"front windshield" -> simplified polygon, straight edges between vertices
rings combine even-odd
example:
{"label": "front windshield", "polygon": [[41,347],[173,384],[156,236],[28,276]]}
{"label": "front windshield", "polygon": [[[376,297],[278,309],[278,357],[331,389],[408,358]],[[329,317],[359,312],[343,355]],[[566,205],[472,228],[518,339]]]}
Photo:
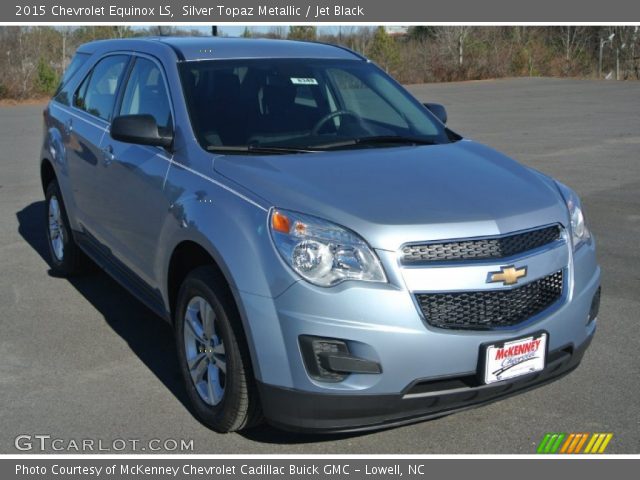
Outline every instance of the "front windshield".
{"label": "front windshield", "polygon": [[446,130],[426,109],[378,68],[368,62],[355,60],[291,59],[242,59],[187,62],[181,64],[181,77],[192,123],[201,146],[212,151],[244,151],[263,148],[302,150],[313,150],[347,148],[355,146],[381,146],[400,143],[433,144],[450,142]]}

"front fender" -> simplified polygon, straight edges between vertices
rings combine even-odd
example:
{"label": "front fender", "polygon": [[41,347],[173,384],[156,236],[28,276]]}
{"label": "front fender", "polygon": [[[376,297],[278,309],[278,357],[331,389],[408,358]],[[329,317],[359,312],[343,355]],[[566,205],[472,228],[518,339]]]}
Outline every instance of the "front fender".
{"label": "front fender", "polygon": [[160,239],[160,245],[166,246],[161,267],[161,278],[167,278],[171,254],[179,244],[185,241],[192,241],[204,248],[215,260],[223,272],[231,288],[246,293],[267,297],[277,297],[298,279],[286,268],[272,245],[267,225],[268,212],[233,196],[226,192],[182,196],[172,203],[163,233],[166,239]]}
{"label": "front fender", "polygon": [[[217,264],[226,278],[238,307],[247,338],[256,376],[260,380],[267,380],[259,365],[272,365],[274,358],[279,358],[283,352],[282,335],[277,335],[281,328],[274,304],[269,299],[280,295],[297,280],[282,262],[272,244],[267,226],[268,212],[223,189],[215,188],[195,194],[179,195],[172,204],[159,244],[167,247],[160,256],[158,267],[161,271],[163,297],[169,312],[168,276],[171,256],[176,247],[184,241],[195,242],[207,251]],[[257,347],[259,338],[270,338],[268,344]],[[255,311],[256,302],[263,306],[259,313]]]}

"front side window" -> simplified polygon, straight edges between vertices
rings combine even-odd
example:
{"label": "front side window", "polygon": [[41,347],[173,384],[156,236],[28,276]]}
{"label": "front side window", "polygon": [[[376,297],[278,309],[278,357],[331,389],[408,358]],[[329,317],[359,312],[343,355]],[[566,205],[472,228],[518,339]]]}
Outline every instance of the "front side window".
{"label": "front side window", "polygon": [[172,118],[169,98],[161,72],[158,66],[150,60],[143,58],[138,58],[131,72],[124,94],[119,114],[124,115],[149,114],[154,117],[159,128],[170,129],[172,125]]}
{"label": "front side window", "polygon": [[91,114],[108,121],[110,120],[115,102],[119,84],[128,61],[130,57],[123,55],[113,55],[100,60],[81,84],[76,93],[74,99],[74,106],[86,111]]}
{"label": "front side window", "polygon": [[180,65],[181,77],[193,127],[202,146],[208,150],[243,151],[265,147],[315,150],[320,149],[383,146],[401,143],[447,143],[451,141],[446,129],[422,105],[378,68],[371,64],[359,60],[292,59],[244,59],[185,62]]}

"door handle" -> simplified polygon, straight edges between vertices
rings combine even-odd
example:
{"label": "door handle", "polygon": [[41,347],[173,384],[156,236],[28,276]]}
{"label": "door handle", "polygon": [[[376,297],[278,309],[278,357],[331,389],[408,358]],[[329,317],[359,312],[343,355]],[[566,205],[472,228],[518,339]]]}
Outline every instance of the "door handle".
{"label": "door handle", "polygon": [[102,149],[103,159],[103,165],[108,166],[114,161],[115,157],[115,156],[113,152],[113,147],[110,145]]}

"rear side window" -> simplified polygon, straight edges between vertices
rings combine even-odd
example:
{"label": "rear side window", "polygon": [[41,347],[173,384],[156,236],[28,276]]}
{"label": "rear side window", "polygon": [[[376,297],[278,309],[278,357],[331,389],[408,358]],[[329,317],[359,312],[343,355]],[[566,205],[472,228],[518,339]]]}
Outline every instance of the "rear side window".
{"label": "rear side window", "polygon": [[161,70],[154,62],[144,58],[138,58],[131,72],[124,94],[119,115],[151,114],[160,128],[171,128],[172,124],[170,102]]}
{"label": "rear side window", "polygon": [[100,60],[81,84],[76,92],[74,99],[74,106],[86,111],[91,114],[108,121],[110,120],[116,98],[117,91],[124,71],[129,59],[127,55],[113,55]]}

